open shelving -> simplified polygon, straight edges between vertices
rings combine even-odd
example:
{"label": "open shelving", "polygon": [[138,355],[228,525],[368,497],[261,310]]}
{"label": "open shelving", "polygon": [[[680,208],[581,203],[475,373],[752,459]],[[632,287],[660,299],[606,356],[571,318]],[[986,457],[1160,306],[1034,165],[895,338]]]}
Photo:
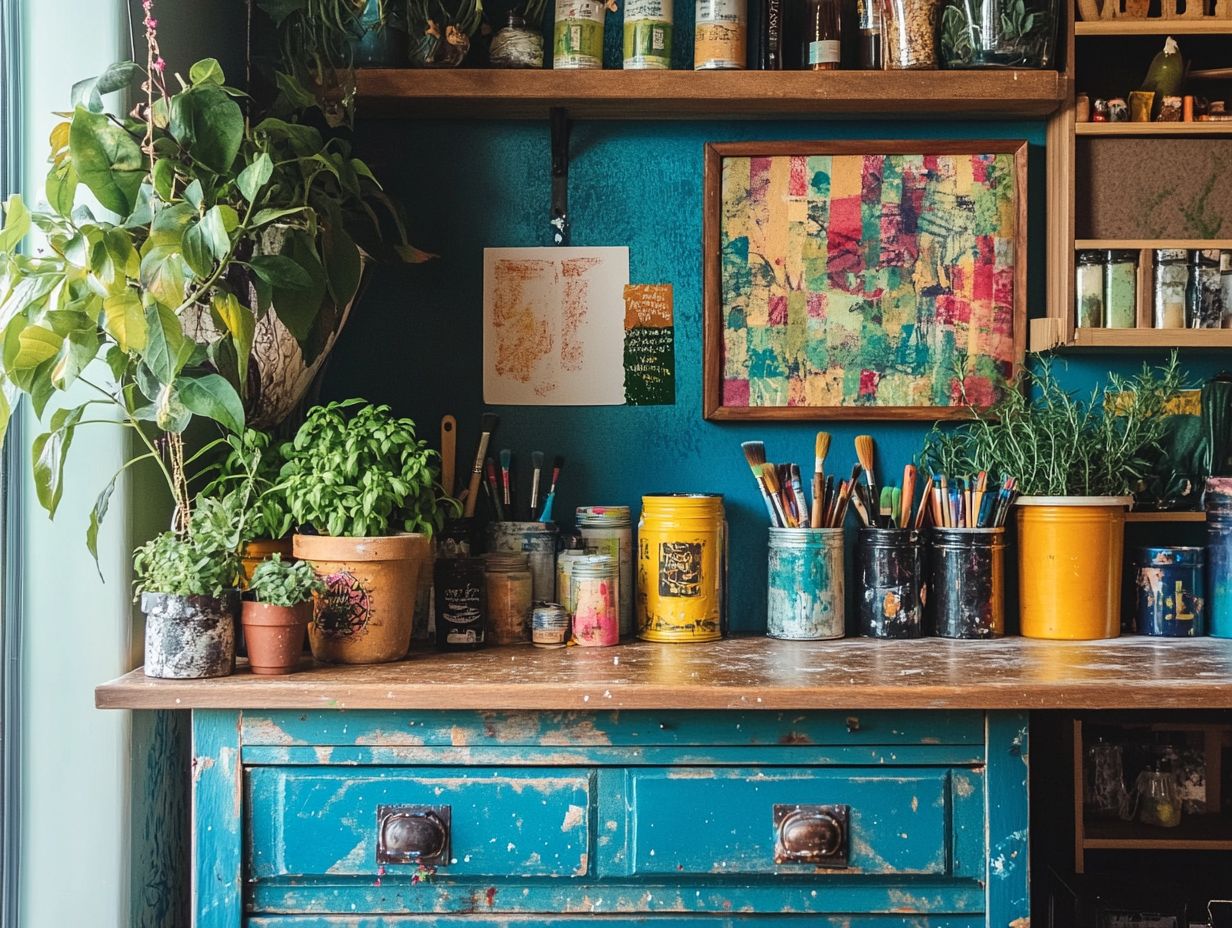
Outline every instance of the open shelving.
{"label": "open shelving", "polygon": [[1075,131],[1077,136],[1120,137],[1219,136],[1232,135],[1232,121],[1217,121],[1213,122],[1100,122],[1075,123]]}
{"label": "open shelving", "polygon": [[1142,19],[1118,19],[1087,22],[1079,21],[1074,24],[1075,36],[1094,36],[1119,37],[1141,35],[1217,35],[1232,34],[1232,20],[1219,20],[1212,18],[1180,18],[1166,19],[1158,17]]}

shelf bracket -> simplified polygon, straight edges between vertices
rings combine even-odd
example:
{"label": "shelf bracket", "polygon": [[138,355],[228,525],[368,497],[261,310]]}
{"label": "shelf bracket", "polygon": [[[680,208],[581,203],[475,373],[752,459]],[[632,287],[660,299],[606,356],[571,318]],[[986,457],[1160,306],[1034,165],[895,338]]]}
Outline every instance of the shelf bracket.
{"label": "shelf bracket", "polygon": [[570,237],[570,227],[568,213],[568,183],[570,131],[571,125],[566,108],[553,106],[550,110],[551,151],[551,212],[550,223],[552,230],[553,244],[563,246],[569,245]]}

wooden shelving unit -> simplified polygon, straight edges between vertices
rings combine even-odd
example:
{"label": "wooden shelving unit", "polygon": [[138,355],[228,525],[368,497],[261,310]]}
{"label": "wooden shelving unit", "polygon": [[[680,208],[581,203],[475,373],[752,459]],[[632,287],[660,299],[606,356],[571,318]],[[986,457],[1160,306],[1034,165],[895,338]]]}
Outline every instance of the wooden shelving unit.
{"label": "wooden shelving unit", "polygon": [[1069,77],[1055,71],[779,71],[588,71],[441,69],[361,69],[357,75],[357,91],[365,115],[413,115],[455,119],[506,118],[526,119],[545,118],[552,108],[565,108],[572,118],[618,119],[767,118],[823,116],[854,117],[915,117],[940,113],[952,118],[997,118],[1042,117],[1054,113],[1071,97]]}
{"label": "wooden shelving unit", "polygon": [[1143,351],[1159,349],[1182,348],[1200,350],[1232,350],[1232,329],[1161,329],[1140,327],[1131,329],[1075,328],[1073,339],[1066,347],[1081,349],[1128,349]]}
{"label": "wooden shelving unit", "polygon": [[1164,828],[1117,820],[1089,820],[1085,823],[1083,845],[1085,850],[1190,850],[1223,851],[1232,850],[1232,820],[1228,816],[1212,814],[1185,818],[1176,828]]}
{"label": "wooden shelving unit", "polygon": [[1129,122],[1075,123],[1076,136],[1113,137],[1171,137],[1232,135],[1232,121],[1226,122]]}
{"label": "wooden shelving unit", "polygon": [[1198,511],[1131,511],[1126,514],[1125,519],[1126,523],[1171,523],[1194,522],[1206,522],[1206,512]]}
{"label": "wooden shelving unit", "polygon": [[1075,36],[1106,36],[1110,37],[1144,35],[1217,35],[1232,34],[1232,20],[1217,20],[1212,18],[1192,19],[1166,19],[1155,17],[1144,19],[1119,19],[1088,22],[1080,20],[1074,24]]}
{"label": "wooden shelving unit", "polygon": [[1074,242],[1074,250],[1145,250],[1168,249],[1218,249],[1223,250],[1232,249],[1232,239],[1079,239]]}

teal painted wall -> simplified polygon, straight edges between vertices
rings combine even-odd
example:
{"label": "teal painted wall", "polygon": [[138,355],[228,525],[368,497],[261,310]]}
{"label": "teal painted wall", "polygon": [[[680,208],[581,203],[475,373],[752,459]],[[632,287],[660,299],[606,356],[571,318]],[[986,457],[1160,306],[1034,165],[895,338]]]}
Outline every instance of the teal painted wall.
{"label": "teal painted wall", "polygon": [[[577,504],[638,504],[641,493],[661,491],[705,491],[726,493],[731,531],[732,630],[753,632],[765,630],[765,511],[738,447],[742,440],[764,439],[771,459],[809,461],[817,428],[832,431],[831,468],[848,468],[855,461],[851,438],[864,431],[876,435],[887,480],[918,452],[928,424],[714,424],[700,417],[702,145],[708,141],[795,138],[1020,138],[1030,141],[1029,300],[1033,315],[1043,314],[1045,224],[1043,122],[646,122],[580,122],[573,128],[570,200],[574,245],[629,245],[631,281],[673,283],[676,315],[677,401],[674,407],[497,408],[502,421],[497,447],[512,447],[526,460],[534,448],[567,457],[557,513],[568,515]],[[461,421],[459,460],[472,453],[482,401],[480,348],[483,247],[549,245],[549,140],[546,122],[360,121],[359,147],[410,214],[413,242],[441,256],[425,267],[379,268],[327,371],[322,394],[331,399],[355,394],[391,404],[420,423],[423,436],[436,440],[440,415],[452,411]],[[1087,389],[1111,366],[1128,371],[1142,359],[1105,356],[1074,359],[1066,375],[1077,389]],[[1190,369],[1197,377],[1219,370],[1220,359],[1196,354]]]}

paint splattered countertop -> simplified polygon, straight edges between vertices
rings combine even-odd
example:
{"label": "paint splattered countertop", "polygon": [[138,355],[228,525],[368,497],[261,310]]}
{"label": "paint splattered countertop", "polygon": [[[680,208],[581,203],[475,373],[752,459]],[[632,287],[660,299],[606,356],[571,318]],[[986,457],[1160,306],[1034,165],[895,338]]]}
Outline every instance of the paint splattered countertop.
{"label": "paint splattered countertop", "polygon": [[243,666],[230,677],[195,681],[151,680],[139,669],[95,689],[98,708],[163,709],[452,709],[609,711],[623,709],[735,709],[748,710],[977,708],[981,709],[1232,708],[1232,640],[1129,637],[1099,642],[1055,642],[1015,638],[978,642],[931,639],[889,642],[859,639],[801,643],[746,636],[708,644],[658,644],[639,642],[608,648],[541,650],[526,645],[459,654],[414,651],[406,661],[372,666],[309,666],[288,677],[256,677]]}

